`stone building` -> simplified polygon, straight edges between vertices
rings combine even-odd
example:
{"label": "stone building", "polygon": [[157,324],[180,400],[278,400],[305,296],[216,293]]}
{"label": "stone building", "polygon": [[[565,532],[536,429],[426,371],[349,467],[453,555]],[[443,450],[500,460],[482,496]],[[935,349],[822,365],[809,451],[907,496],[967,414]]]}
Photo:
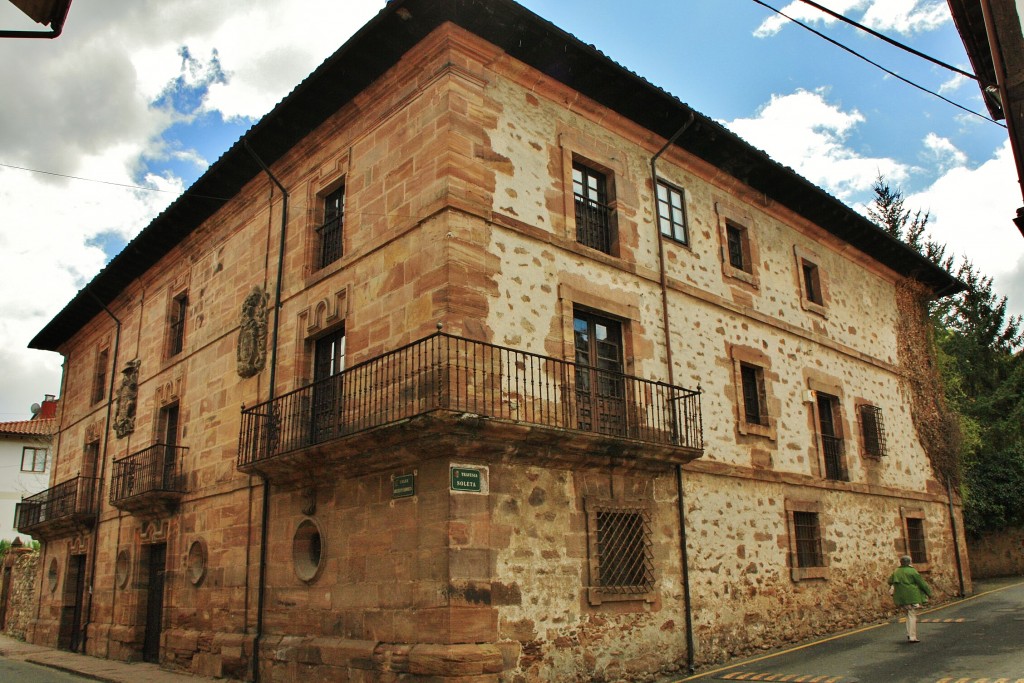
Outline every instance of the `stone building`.
{"label": "stone building", "polygon": [[970,583],[960,552],[959,509],[941,478],[942,432],[930,386],[921,303],[962,285],[825,193],[715,123],[510,0],[395,0],[328,59],[117,256],[31,343],[64,354],[63,414],[51,489],[23,512],[22,526],[44,540],[32,640],[118,659],[147,659],[209,675],[266,680],[564,681],[642,678],[874,619],[890,601],[881,584],[901,553],[910,552],[943,597]]}

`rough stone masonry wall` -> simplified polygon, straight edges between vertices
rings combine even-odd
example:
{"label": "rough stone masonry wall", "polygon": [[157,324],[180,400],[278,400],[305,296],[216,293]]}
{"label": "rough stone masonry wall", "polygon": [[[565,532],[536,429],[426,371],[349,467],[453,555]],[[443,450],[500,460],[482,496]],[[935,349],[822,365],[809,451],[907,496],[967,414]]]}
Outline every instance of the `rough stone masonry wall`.
{"label": "rough stone masonry wall", "polygon": [[3,633],[21,640],[25,640],[34,615],[35,607],[35,590],[36,574],[39,563],[39,553],[35,551],[23,551],[18,554],[11,566],[11,576],[10,591],[7,597],[7,611]]}
{"label": "rough stone masonry wall", "polygon": [[1000,531],[987,533],[977,537],[969,536],[967,540],[972,578],[989,578],[1007,576],[1024,576],[1024,528],[1009,528]]}

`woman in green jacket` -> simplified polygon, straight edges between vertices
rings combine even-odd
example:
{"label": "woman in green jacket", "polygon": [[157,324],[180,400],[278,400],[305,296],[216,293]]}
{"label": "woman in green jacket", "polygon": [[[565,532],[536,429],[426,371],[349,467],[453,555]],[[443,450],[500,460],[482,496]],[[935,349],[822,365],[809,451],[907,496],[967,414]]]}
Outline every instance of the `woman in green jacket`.
{"label": "woman in green jacket", "polygon": [[932,593],[931,589],[920,574],[911,565],[911,557],[905,555],[900,558],[901,566],[893,572],[888,581],[891,587],[890,592],[897,606],[901,607],[906,612],[906,622],[907,638],[909,643],[915,643],[920,642],[917,637],[917,610],[925,603]]}

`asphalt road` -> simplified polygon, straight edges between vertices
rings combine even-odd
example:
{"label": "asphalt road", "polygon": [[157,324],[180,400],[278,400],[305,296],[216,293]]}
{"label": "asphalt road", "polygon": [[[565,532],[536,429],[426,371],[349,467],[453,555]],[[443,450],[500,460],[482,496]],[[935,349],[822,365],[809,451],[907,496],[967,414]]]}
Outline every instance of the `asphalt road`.
{"label": "asphalt road", "polygon": [[80,683],[84,681],[91,681],[92,679],[66,673],[42,666],[21,661],[0,658],[0,681],[7,683]]}
{"label": "asphalt road", "polygon": [[960,601],[921,611],[918,628],[919,645],[906,643],[905,624],[897,621],[871,626],[691,676],[673,679],[673,683],[688,681],[739,680],[838,683],[1024,683],[1024,579],[1019,578],[1009,580],[977,583],[975,595]]}

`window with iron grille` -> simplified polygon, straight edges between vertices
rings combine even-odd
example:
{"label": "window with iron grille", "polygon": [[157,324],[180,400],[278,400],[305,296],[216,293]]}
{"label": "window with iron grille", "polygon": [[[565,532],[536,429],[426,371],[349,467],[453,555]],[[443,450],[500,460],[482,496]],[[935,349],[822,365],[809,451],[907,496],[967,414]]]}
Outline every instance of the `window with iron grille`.
{"label": "window with iron grille", "polygon": [[323,223],[316,229],[317,237],[317,252],[316,267],[320,269],[340,259],[343,254],[343,239],[345,188],[342,186],[323,197]]}
{"label": "window with iron grille", "polygon": [[865,404],[860,406],[860,414],[864,448],[865,453],[872,456],[881,457],[886,455],[886,438],[881,407]]}
{"label": "window with iron grille", "polygon": [[749,424],[766,425],[768,416],[767,411],[767,405],[763,374],[763,369],[757,366],[746,363],[740,363],[740,370],[742,385],[744,416],[745,421]]}
{"label": "window with iron grille", "polygon": [[906,528],[907,554],[909,554],[914,564],[922,565],[928,562],[925,537],[924,524],[924,520],[920,518],[910,517],[905,518]]}
{"label": "window with iron grille", "polygon": [[26,472],[41,473],[46,471],[48,458],[48,449],[44,448],[23,447],[21,471]]}
{"label": "window with iron grille", "polygon": [[849,477],[846,466],[844,443],[839,425],[839,419],[840,405],[838,397],[818,391],[816,395],[817,415],[819,426],[818,434],[821,444],[825,475],[827,479],[839,481],[847,481]]}
{"label": "window with iron grille", "polygon": [[795,537],[795,554],[796,566],[800,568],[820,567],[824,565],[818,513],[803,511],[792,511],[793,530]]}
{"label": "window with iron grille", "polygon": [[609,183],[606,175],[579,162],[574,162],[572,170],[577,240],[582,244],[608,254],[612,253],[614,228],[612,210],[609,201]]}
{"label": "window with iron grille", "polygon": [[169,323],[169,333],[168,356],[174,356],[182,352],[184,347],[185,331],[185,326],[188,300],[187,296],[187,292],[183,292],[173,298],[171,305]]}
{"label": "window with iron grille", "polygon": [[659,227],[662,235],[669,237],[683,244],[688,244],[688,236],[684,197],[683,191],[659,180],[657,187],[657,198]]}
{"label": "window with iron grille", "polygon": [[588,510],[591,577],[591,603],[610,600],[649,599],[654,587],[654,575],[649,512],[643,507],[597,505]]}

